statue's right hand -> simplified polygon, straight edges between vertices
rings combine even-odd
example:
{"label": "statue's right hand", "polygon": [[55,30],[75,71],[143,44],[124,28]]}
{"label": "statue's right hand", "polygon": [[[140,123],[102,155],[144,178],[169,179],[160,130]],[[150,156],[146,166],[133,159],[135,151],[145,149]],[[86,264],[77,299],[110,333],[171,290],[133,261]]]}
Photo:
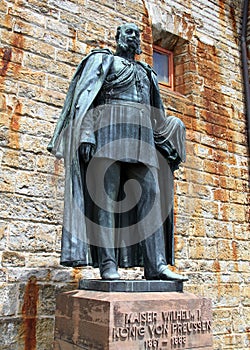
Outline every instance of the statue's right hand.
{"label": "statue's right hand", "polygon": [[93,156],[94,154],[95,149],[95,145],[91,143],[81,143],[80,147],[79,148],[79,152],[82,159],[85,163],[88,163]]}

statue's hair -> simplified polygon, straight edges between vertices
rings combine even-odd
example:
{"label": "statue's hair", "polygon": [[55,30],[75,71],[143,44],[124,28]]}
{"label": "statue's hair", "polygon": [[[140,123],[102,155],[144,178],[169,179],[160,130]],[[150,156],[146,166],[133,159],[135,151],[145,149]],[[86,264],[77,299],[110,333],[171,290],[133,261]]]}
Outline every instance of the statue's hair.
{"label": "statue's hair", "polygon": [[139,29],[137,25],[134,23],[124,23],[120,25],[117,27],[116,37],[115,35],[116,42],[119,38],[122,27],[129,25],[133,25],[138,28],[139,31]]}
{"label": "statue's hair", "polygon": [[117,29],[116,35],[115,38],[117,42],[118,40],[120,35],[121,29],[121,27],[122,25],[118,26]]}

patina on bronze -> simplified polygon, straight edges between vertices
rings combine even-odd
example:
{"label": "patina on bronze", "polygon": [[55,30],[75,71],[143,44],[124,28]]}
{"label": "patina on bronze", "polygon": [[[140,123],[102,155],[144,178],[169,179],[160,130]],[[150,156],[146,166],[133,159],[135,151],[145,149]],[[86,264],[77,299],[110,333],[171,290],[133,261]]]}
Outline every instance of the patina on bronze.
{"label": "patina on bronze", "polygon": [[135,60],[136,54],[141,54],[139,28],[134,23],[127,23],[118,27],[116,37],[117,49],[114,54],[108,49],[97,49],[92,51],[79,65],[70,85],[63,109],[48,149],[59,158],[64,158],[65,170],[65,193],[61,264],[72,267],[91,265],[100,269],[102,279],[109,280],[119,279],[118,267],[144,266],[144,275],[147,280],[186,280],[186,278],[169,270],[167,264],[174,265],[173,222],[173,173],[185,158],[185,126],[177,117],[165,116],[155,72],[149,65]]}

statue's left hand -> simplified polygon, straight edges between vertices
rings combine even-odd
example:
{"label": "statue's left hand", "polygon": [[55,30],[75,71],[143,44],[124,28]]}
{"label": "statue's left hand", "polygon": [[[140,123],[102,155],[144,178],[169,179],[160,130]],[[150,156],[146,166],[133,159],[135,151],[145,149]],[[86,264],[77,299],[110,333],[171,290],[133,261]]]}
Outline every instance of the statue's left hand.
{"label": "statue's left hand", "polygon": [[79,150],[80,155],[85,163],[88,163],[93,156],[94,154],[95,149],[95,145],[91,143],[81,143]]}

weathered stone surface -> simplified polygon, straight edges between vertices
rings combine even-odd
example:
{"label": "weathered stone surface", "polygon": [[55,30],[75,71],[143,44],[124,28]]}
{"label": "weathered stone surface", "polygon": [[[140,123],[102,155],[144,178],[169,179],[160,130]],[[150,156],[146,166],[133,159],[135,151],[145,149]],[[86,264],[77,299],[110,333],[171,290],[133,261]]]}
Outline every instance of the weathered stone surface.
{"label": "weathered stone surface", "polygon": [[8,318],[9,319],[5,319],[1,318],[0,321],[1,342],[1,350],[7,350],[9,349],[14,350],[18,350],[24,345],[23,342],[20,337],[20,333],[22,325],[22,321],[20,318],[14,317],[12,319]]}
{"label": "weathered stone surface", "polygon": [[[142,54],[139,58],[152,65],[152,43],[158,41],[166,48],[174,51],[174,92],[161,87],[161,94],[168,114],[177,116],[183,120],[187,129],[187,160],[176,173],[175,206],[175,253],[177,270],[189,274],[189,281],[184,287],[186,291],[212,298],[214,311],[214,349],[240,350],[249,348],[249,227],[249,180],[247,132],[240,46],[242,11],[243,0],[162,1],[158,0],[143,1],[125,0],[93,1],[1,0],[0,5],[0,244],[0,279],[3,299],[0,332],[2,336],[1,350],[39,350],[48,349],[53,340],[52,328],[45,326],[47,339],[36,344],[25,343],[23,323],[21,315],[25,287],[31,277],[36,277],[40,290],[37,320],[53,318],[54,285],[56,294],[62,288],[71,288],[78,283],[79,278],[99,278],[99,271],[89,267],[82,269],[58,268],[59,262],[64,183],[63,161],[58,161],[47,152],[46,147],[60,113],[71,77],[82,57],[97,46],[115,48],[114,31],[121,22],[134,21],[142,28]],[[142,268],[120,270],[123,279],[140,279],[143,274]],[[37,328],[34,339],[45,339],[42,326]],[[250,53],[250,27],[248,23],[247,47]],[[65,342],[60,346],[65,349]]]}
{"label": "weathered stone surface", "polygon": [[18,305],[17,306],[18,290],[18,286],[16,285],[6,285],[6,284],[0,287],[0,315],[1,317],[8,316],[12,316],[16,314]]}

